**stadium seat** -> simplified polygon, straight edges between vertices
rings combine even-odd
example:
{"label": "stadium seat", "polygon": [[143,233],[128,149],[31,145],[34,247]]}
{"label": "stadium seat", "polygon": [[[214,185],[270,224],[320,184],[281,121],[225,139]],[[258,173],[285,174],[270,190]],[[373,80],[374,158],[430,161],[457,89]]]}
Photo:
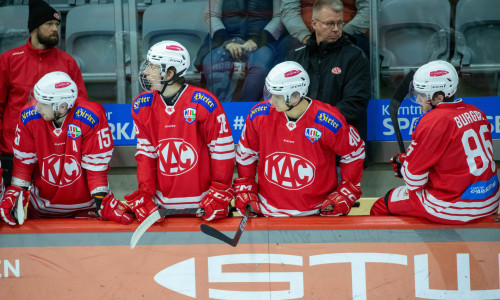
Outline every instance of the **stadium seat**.
{"label": "stadium seat", "polygon": [[[479,77],[483,80],[488,80],[489,87],[491,91],[491,95],[500,95],[500,78],[499,80],[500,69],[500,1],[496,0],[461,0],[457,3],[455,23],[455,51],[452,62],[456,65],[461,67],[462,74],[474,74],[476,79]],[[482,73],[484,76],[477,76]]]}
{"label": "stadium seat", "polygon": [[379,32],[378,30],[381,61],[381,71],[383,74],[392,73],[402,73],[406,68],[419,66],[431,60],[440,59],[448,60],[450,55],[450,41],[449,37],[450,17],[450,5],[448,0],[385,0],[380,3],[378,18]]}
{"label": "stadium seat", "polygon": [[203,17],[206,6],[206,1],[186,2],[163,3],[149,6],[144,12],[143,23],[142,56],[145,59],[149,48],[156,43],[165,40],[173,40],[178,42],[185,46],[190,54],[191,64],[186,77],[189,80],[199,80],[200,75],[194,73],[196,69],[194,68],[193,63],[197,53],[205,38],[208,34],[208,30],[204,22]]}
{"label": "stadium seat", "polygon": [[28,6],[24,5],[16,5],[12,6],[8,6],[0,7],[0,54],[6,51],[22,45],[26,43],[30,35],[28,31],[27,25],[28,15]]}
{"label": "stadium seat", "polygon": [[[117,75],[117,38],[123,41],[125,45],[119,43],[118,47],[123,47],[128,45],[127,34],[122,31],[115,32],[114,4],[91,4],[74,7],[68,13],[66,21],[66,52],[74,57],[80,67],[87,89],[90,99],[105,102],[116,102],[117,88],[116,89]],[[125,63],[127,63],[126,56]]]}

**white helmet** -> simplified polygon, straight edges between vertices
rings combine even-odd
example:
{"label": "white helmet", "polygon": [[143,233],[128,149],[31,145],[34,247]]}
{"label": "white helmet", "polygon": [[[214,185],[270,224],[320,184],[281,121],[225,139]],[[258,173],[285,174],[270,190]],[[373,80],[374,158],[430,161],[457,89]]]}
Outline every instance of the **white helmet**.
{"label": "white helmet", "polygon": [[144,76],[144,72],[149,65],[152,64],[161,67],[161,78],[160,82],[163,84],[168,83],[162,80],[170,67],[175,67],[176,71],[176,74],[172,80],[182,77],[186,74],[190,64],[190,57],[189,53],[185,47],[179,43],[174,41],[170,41],[162,41],[155,44],[150,48],[147,54],[147,59],[142,63],[139,78],[141,85],[144,90],[150,90],[152,82]]}
{"label": "white helmet", "polygon": [[52,72],[45,75],[37,82],[33,90],[33,97],[40,103],[52,106],[54,112],[58,112],[59,106],[63,103],[67,103],[69,110],[73,107],[78,95],[78,90],[74,81],[65,72],[55,71],[57,72]]}
{"label": "white helmet", "polygon": [[[443,92],[446,98],[453,96],[456,92],[459,80],[458,75],[454,67],[448,62],[441,60],[437,60],[428,63],[422,66],[415,72],[412,83],[410,88],[410,92],[413,93],[413,91],[426,95],[428,100],[431,100],[435,92]],[[415,97],[416,100],[416,95],[412,95]]]}
{"label": "white helmet", "polygon": [[269,100],[273,94],[276,95],[283,95],[285,98],[285,103],[288,105],[292,96],[297,92],[301,98],[306,96],[310,82],[309,76],[307,73],[299,63],[292,61],[286,61],[276,65],[268,74],[265,81],[265,87],[264,96],[265,100]]}

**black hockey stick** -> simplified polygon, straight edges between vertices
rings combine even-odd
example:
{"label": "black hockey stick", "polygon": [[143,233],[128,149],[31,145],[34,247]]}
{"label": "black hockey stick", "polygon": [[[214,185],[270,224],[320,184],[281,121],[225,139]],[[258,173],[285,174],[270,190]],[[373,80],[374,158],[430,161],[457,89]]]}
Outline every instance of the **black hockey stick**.
{"label": "black hockey stick", "polygon": [[415,72],[414,70],[410,70],[401,82],[394,94],[390,102],[389,107],[389,112],[398,144],[401,153],[405,153],[406,151],[401,133],[397,116],[398,116],[398,109],[408,93],[409,86],[413,78]]}
{"label": "black hockey stick", "polygon": [[144,233],[156,222],[163,217],[173,215],[191,214],[202,215],[204,214],[204,210],[200,208],[188,208],[184,209],[160,209],[153,213],[144,220],[138,227],[133,234],[131,239],[130,246],[132,250],[135,246]]}
{"label": "black hockey stick", "polygon": [[200,227],[201,231],[206,234],[222,241],[234,247],[236,247],[243,232],[249,216],[252,211],[251,206],[247,204],[245,214],[242,219],[240,223],[236,233],[234,237],[232,238],[229,237],[218,230],[212,227],[205,224],[201,224]]}

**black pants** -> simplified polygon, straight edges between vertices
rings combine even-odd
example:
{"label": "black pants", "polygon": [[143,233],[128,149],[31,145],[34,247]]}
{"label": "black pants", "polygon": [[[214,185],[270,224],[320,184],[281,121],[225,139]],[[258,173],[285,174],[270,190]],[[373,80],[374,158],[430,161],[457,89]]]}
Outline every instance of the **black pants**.
{"label": "black pants", "polygon": [[0,156],[1,166],[3,170],[3,176],[2,176],[4,181],[5,187],[7,187],[11,185],[12,174],[13,170],[13,155],[6,155],[4,154]]}

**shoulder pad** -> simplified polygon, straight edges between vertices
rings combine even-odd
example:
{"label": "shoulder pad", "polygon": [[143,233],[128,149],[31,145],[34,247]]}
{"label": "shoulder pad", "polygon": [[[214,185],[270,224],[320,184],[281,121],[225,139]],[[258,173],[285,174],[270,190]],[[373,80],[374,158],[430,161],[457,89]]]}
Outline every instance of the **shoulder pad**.
{"label": "shoulder pad", "polygon": [[330,130],[335,133],[339,132],[338,131],[343,125],[340,120],[339,120],[331,114],[327,112],[320,110],[318,110],[318,112],[315,118],[315,122],[324,126]]}
{"label": "shoulder pad", "polygon": [[73,117],[74,120],[79,120],[86,124],[92,128],[99,123],[99,119],[96,114],[89,109],[81,106],[77,106],[75,110]]}
{"label": "shoulder pad", "polygon": [[132,105],[132,109],[136,115],[137,114],[138,114],[141,108],[142,107],[151,106],[152,104],[153,98],[153,94],[151,93],[140,94],[133,102]]}
{"label": "shoulder pad", "polygon": [[423,114],[413,123],[412,132],[415,131],[418,125],[422,118],[426,113]]}
{"label": "shoulder pad", "polygon": [[24,125],[25,125],[30,121],[36,119],[40,119],[41,117],[41,115],[36,111],[36,107],[34,106],[32,106],[27,108],[21,112],[21,120]]}
{"label": "shoulder pad", "polygon": [[203,106],[204,107],[211,113],[214,111],[217,106],[217,104],[213,97],[206,93],[199,91],[194,91],[191,100],[192,103],[197,103]]}
{"label": "shoulder pad", "polygon": [[254,118],[260,115],[269,115],[271,106],[270,103],[267,102],[259,104],[253,108],[252,109],[249,114],[250,121],[253,121]]}

